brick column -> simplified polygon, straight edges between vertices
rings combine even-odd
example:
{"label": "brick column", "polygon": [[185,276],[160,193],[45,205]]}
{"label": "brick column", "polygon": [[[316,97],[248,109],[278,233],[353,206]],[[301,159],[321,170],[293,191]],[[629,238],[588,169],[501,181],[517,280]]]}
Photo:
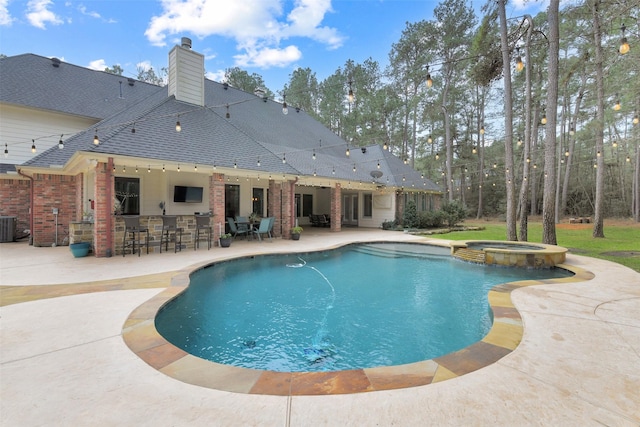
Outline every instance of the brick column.
{"label": "brick column", "polygon": [[209,209],[214,214],[213,221],[213,241],[217,242],[220,236],[221,232],[224,232],[226,219],[225,218],[225,191],[224,174],[214,173],[209,178]]}
{"label": "brick column", "polygon": [[94,206],[94,226],[93,248],[95,257],[105,257],[110,254],[115,254],[115,247],[117,243],[114,240],[113,199],[114,183],[114,177],[112,173],[113,164],[113,160],[109,159],[107,163],[101,162],[97,164],[95,171],[94,194],[95,199]]}
{"label": "brick column", "polygon": [[342,217],[341,210],[342,210],[341,205],[342,200],[341,193],[341,184],[336,182],[335,187],[331,187],[330,212],[331,218],[330,231],[341,231],[341,221]]}
{"label": "brick column", "polygon": [[395,201],[396,218],[395,218],[401,225],[405,225],[403,224],[404,202],[404,194],[402,191],[398,190],[395,193]]}
{"label": "brick column", "polygon": [[281,183],[282,193],[282,215],[281,219],[282,229],[282,237],[286,239],[291,239],[291,229],[295,224],[295,181],[285,181]]}
{"label": "brick column", "polygon": [[272,232],[272,236],[281,236],[284,232],[285,228],[281,228],[282,224],[282,188],[274,181],[270,179],[269,184],[267,198],[267,215],[275,218],[275,221]]}
{"label": "brick column", "polygon": [[84,200],[83,198],[84,194],[83,190],[84,180],[84,176],[81,172],[81,174],[76,175],[76,184],[75,193],[76,197],[75,201],[76,213],[75,221],[81,221],[83,216],[84,210]]}

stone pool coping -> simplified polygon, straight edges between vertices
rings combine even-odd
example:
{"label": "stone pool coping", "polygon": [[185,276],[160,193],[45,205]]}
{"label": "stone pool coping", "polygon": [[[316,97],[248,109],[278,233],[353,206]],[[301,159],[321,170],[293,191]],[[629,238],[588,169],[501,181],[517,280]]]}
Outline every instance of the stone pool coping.
{"label": "stone pool coping", "polygon": [[[593,273],[576,266],[563,264],[556,265],[575,274],[571,277],[542,280],[526,280],[495,285],[487,294],[494,317],[493,325],[487,335],[481,340],[461,350],[433,359],[403,365],[328,372],[278,372],[250,369],[221,364],[196,357],[176,347],[159,334],[155,327],[155,315],[167,302],[188,288],[190,274],[211,264],[211,262],[204,262],[179,271],[171,280],[171,286],[135,309],[124,323],[122,334],[125,343],[138,357],[155,369],[179,381],[208,388],[238,393],[285,396],[345,394],[397,389],[432,384],[461,376],[493,364],[514,350],[522,340],[524,330],[521,317],[511,300],[511,291],[524,287],[546,284],[556,284],[587,281],[594,277]],[[337,248],[344,245],[340,244],[324,250]],[[435,246],[431,243],[410,243]],[[240,255],[227,258],[231,259],[244,257]]]}

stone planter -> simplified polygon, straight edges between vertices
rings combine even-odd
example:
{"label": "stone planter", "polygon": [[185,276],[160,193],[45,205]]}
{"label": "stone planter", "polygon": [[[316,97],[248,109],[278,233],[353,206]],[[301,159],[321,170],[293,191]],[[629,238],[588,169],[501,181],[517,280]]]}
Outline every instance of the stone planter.
{"label": "stone planter", "polygon": [[219,241],[220,247],[227,248],[225,247],[230,247],[232,240],[231,238],[220,238]]}

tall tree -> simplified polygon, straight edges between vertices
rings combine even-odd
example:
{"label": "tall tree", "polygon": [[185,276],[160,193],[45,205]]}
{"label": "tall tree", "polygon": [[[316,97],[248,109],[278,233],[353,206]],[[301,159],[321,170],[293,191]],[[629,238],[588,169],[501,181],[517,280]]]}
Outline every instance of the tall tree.
{"label": "tall tree", "polygon": [[237,67],[225,69],[224,81],[233,87],[249,93],[254,93],[257,89],[261,89],[265,91],[265,95],[272,100],[275,94],[268,88],[267,88],[262,76],[256,73],[249,74],[248,72]]}
{"label": "tall tree", "polygon": [[302,109],[313,116],[318,117],[318,110],[319,84],[315,73],[309,67],[305,68],[296,68],[290,76],[288,84],[286,84],[283,90],[283,95],[286,95],[286,100],[289,106]]}
{"label": "tall tree", "polygon": [[547,116],[545,150],[543,212],[543,232],[542,241],[546,244],[557,245],[555,223],[556,171],[555,167],[556,151],[556,129],[558,96],[559,54],[559,0],[551,0],[547,11],[549,51],[548,59]]}
{"label": "tall tree", "polygon": [[505,153],[506,195],[507,199],[506,206],[506,221],[507,225],[506,234],[506,238],[513,241],[517,240],[516,221],[516,208],[515,191],[514,168],[513,145],[513,124],[512,101],[512,91],[510,62],[509,58],[510,54],[510,49],[507,31],[507,26],[505,4],[507,0],[498,0],[498,11],[500,26],[501,45],[503,65],[504,89],[505,139]]}
{"label": "tall tree", "polygon": [[117,75],[121,75],[123,74],[123,70],[121,66],[118,64],[114,64],[111,68],[107,67],[104,70],[105,72]]}
{"label": "tall tree", "polygon": [[601,25],[600,22],[600,4],[599,0],[593,0],[591,7],[593,19],[593,29],[595,56],[596,82],[596,93],[597,99],[595,124],[595,144],[597,152],[596,161],[597,170],[596,175],[596,186],[593,237],[600,238],[604,238],[604,215],[603,211],[604,191],[604,175],[605,171],[604,164],[603,148],[604,134],[604,84],[603,80],[604,76],[603,65],[604,59],[603,55]]}
{"label": "tall tree", "polygon": [[442,63],[440,73],[442,79],[441,106],[444,122],[446,157],[446,187],[448,191],[448,198],[450,202],[454,200],[454,189],[453,164],[454,156],[452,118],[455,113],[455,104],[449,97],[454,85],[465,72],[465,67],[469,66],[469,61],[461,61],[468,56],[471,40],[471,32],[476,23],[474,11],[464,0],[447,0],[438,4],[434,11],[434,16],[437,20],[436,25],[440,30],[438,42],[436,46],[438,55]]}

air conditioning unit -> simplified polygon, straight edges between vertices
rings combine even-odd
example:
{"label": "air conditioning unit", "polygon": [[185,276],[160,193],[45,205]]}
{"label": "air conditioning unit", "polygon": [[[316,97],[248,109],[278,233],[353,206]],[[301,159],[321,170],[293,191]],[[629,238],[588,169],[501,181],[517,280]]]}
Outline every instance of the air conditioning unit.
{"label": "air conditioning unit", "polygon": [[0,243],[9,242],[13,242],[15,239],[16,217],[8,216],[0,216]]}

